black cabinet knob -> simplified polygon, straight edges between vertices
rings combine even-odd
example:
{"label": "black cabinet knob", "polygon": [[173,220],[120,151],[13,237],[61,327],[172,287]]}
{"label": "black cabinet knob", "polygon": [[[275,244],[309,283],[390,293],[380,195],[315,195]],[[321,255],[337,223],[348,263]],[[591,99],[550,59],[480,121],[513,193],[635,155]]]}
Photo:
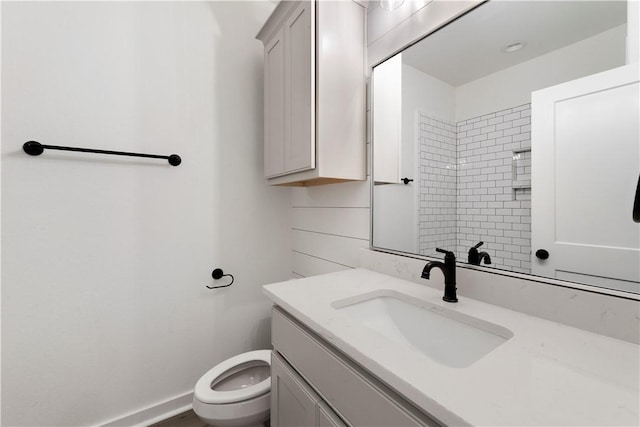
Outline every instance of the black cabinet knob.
{"label": "black cabinet knob", "polygon": [[404,183],[406,185],[408,185],[409,182],[413,182],[414,180],[407,177],[403,178],[399,180]]}
{"label": "black cabinet knob", "polygon": [[549,258],[549,253],[547,250],[543,249],[538,249],[535,253],[536,257],[542,260],[545,260]]}

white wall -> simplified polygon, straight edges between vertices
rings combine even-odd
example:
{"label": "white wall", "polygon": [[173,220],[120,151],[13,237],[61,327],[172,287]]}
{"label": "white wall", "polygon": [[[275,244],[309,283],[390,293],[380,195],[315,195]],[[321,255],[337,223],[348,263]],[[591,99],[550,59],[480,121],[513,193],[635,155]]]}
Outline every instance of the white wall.
{"label": "white wall", "polygon": [[502,110],[529,103],[531,99],[531,92],[537,90],[624,65],[625,61],[625,49],[626,25],[622,25],[589,38],[490,75],[457,87],[456,94],[456,121],[461,121],[496,111]]}
{"label": "white wall", "polygon": [[627,4],[627,39],[626,63],[628,64],[640,61],[640,0],[630,0]]}
{"label": "white wall", "polygon": [[[447,83],[433,77],[407,64],[403,64],[403,111],[421,110],[429,116],[446,121],[452,122],[455,120],[456,106],[455,88]],[[413,134],[415,123],[413,116],[410,113],[407,118],[403,113],[403,130],[411,130]]]}
{"label": "white wall", "polygon": [[[15,2],[2,2],[2,425],[93,426],[182,396],[187,403],[196,380],[213,365],[236,353],[269,346],[269,304],[261,294],[261,284],[288,279],[291,270],[289,189],[267,187],[262,176],[262,45],[253,38],[275,5],[269,2]],[[20,147],[30,138],[51,144],[181,155],[184,163],[175,169],[162,161],[46,151],[39,159],[27,156]],[[219,266],[236,277],[233,287],[212,292],[203,286],[212,283],[211,270]]]}

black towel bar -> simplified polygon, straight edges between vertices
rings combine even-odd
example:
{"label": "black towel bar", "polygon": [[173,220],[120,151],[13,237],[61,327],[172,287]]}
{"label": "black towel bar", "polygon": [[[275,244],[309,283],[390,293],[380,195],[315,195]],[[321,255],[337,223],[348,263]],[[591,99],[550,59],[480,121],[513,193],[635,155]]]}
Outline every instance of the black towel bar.
{"label": "black towel bar", "polygon": [[82,148],[48,145],[44,145],[36,141],[28,141],[23,144],[23,150],[28,154],[34,156],[42,154],[45,149],[82,152],[126,156],[139,157],[164,159],[168,160],[169,164],[173,166],[177,166],[181,164],[181,160],[180,156],[176,154],[172,154],[168,156],[149,154],[126,152]]}

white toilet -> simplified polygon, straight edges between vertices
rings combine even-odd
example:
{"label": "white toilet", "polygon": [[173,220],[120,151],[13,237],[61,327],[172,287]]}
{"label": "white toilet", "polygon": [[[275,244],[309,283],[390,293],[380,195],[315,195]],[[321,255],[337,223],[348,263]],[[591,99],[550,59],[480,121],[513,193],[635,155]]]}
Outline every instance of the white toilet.
{"label": "white toilet", "polygon": [[269,419],[270,410],[271,366],[271,350],[258,350],[241,354],[230,358],[217,365],[202,376],[198,381],[194,389],[193,410],[201,420],[216,427],[238,427],[261,426]]}

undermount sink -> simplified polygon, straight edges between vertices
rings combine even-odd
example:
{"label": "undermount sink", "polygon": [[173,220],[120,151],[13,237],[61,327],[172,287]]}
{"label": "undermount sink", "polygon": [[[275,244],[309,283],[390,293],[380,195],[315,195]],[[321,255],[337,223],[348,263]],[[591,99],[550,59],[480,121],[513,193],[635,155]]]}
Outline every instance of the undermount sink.
{"label": "undermount sink", "polygon": [[391,340],[409,345],[431,359],[446,366],[457,368],[467,367],[477,361],[512,337],[513,333],[507,329],[498,325],[416,299],[395,291],[383,291],[335,302],[331,305],[344,314],[368,328],[373,330]]}

